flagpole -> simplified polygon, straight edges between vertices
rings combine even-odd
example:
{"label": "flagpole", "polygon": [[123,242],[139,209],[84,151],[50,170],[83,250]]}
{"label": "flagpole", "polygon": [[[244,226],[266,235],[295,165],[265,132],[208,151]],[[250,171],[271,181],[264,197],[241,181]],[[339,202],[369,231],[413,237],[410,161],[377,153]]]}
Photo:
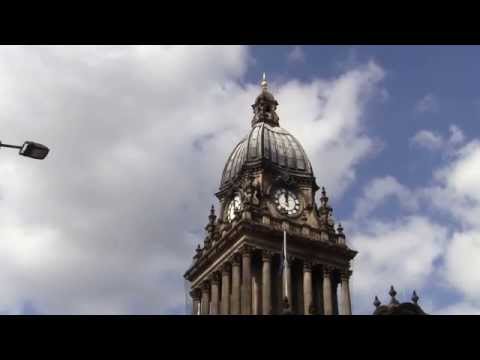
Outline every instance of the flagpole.
{"label": "flagpole", "polygon": [[286,229],[284,229],[283,249],[284,251],[284,284],[285,296],[288,300],[288,287],[287,268],[288,264],[287,257],[287,244],[286,233]]}

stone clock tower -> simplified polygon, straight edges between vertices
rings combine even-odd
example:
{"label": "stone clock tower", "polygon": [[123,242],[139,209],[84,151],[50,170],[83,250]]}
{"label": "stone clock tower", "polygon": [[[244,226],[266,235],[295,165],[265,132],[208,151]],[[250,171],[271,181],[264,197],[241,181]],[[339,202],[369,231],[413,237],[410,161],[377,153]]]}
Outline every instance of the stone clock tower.
{"label": "stone clock tower", "polygon": [[[193,300],[192,314],[237,314],[250,315],[291,313],[296,314],[351,314],[351,305],[349,285],[350,272],[350,261],[357,254],[347,246],[341,224],[335,229],[326,191],[322,187],[318,205],[314,198],[318,189],[311,164],[299,141],[287,131],[280,126],[276,110],[278,103],[270,92],[264,75],[261,85],[262,90],[252,106],[254,114],[249,133],[235,146],[228,159],[223,172],[219,190],[216,194],[220,203],[220,208],[217,216],[212,205],[203,245],[197,247],[192,264],[184,276],[191,284],[191,296]],[[287,240],[286,260],[283,253],[284,236]]]}

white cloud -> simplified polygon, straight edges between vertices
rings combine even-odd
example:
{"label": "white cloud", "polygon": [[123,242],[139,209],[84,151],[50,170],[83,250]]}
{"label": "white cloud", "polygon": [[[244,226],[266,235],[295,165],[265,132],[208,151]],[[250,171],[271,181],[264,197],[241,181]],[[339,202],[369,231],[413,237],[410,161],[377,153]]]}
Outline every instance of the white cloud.
{"label": "white cloud", "polygon": [[305,54],[301,46],[294,46],[293,48],[288,54],[287,58],[288,62],[293,63],[297,63],[306,61],[305,60]]}
{"label": "white cloud", "polygon": [[[3,126],[2,141],[16,143],[29,139],[44,143],[52,149],[44,162],[18,157],[15,151],[2,150],[0,200],[0,279],[2,285],[0,311],[19,312],[24,303],[31,303],[38,312],[47,313],[166,313],[183,302],[183,273],[189,264],[207,217],[227,157],[237,141],[248,131],[252,115],[250,106],[259,91],[258,84],[241,84],[251,59],[246,47],[196,46],[14,46],[0,48],[0,121]],[[355,168],[372,150],[373,142],[365,132],[363,116],[367,102],[383,77],[383,70],[373,62],[349,71],[333,81],[314,80],[310,83],[288,82],[274,92],[278,100],[281,125],[292,132],[304,145],[319,178],[334,191],[345,189],[355,177]]]}
{"label": "white cloud", "polygon": [[431,131],[425,130],[421,130],[414,135],[411,139],[411,143],[418,146],[423,147],[430,150],[436,150],[441,149],[444,143],[444,140],[442,136]]}
{"label": "white cloud", "polygon": [[430,130],[421,130],[416,133],[410,140],[411,145],[425,148],[432,151],[442,150],[443,153],[449,155],[456,150],[460,146],[464,143],[465,137],[461,129],[457,126],[452,124],[449,128],[450,137],[444,138],[442,135]]}
{"label": "white cloud", "polygon": [[418,101],[415,107],[416,111],[421,113],[430,112],[435,112],[438,110],[439,104],[438,106],[438,101],[435,95],[428,93]]}
{"label": "white cloud", "polygon": [[445,275],[450,284],[465,295],[467,299],[475,300],[480,303],[480,229],[461,232],[454,234],[447,250],[446,257],[446,264]]}
{"label": "white cloud", "polygon": [[353,218],[356,221],[367,218],[371,212],[381,205],[389,198],[395,198],[405,209],[415,210],[418,206],[417,196],[406,187],[401,184],[392,176],[388,176],[381,178],[373,179],[364,189],[362,196],[357,199],[355,203],[355,209],[353,214]]}
{"label": "white cloud", "polygon": [[360,251],[353,263],[354,274],[352,278],[352,295],[356,308],[356,313],[369,313],[373,312],[371,303],[376,294],[385,300],[384,296],[392,283],[399,292],[422,288],[434,272],[434,261],[443,253],[447,234],[446,229],[423,216],[408,216],[387,222],[372,220],[357,227],[353,224],[349,224],[350,228],[349,242],[352,248]]}
{"label": "white cloud", "polygon": [[426,194],[432,199],[433,205],[451,216],[453,221],[457,222],[459,226],[452,236],[445,255],[444,276],[451,286],[461,292],[466,300],[477,303],[480,307],[480,257],[480,171],[480,142],[475,139],[458,150],[451,162],[436,172],[436,179],[439,183],[436,187],[426,190]]}
{"label": "white cloud", "polygon": [[480,143],[476,141],[470,143],[459,151],[458,156],[459,158],[452,164],[448,168],[448,173],[443,172],[443,178],[446,182],[447,186],[460,194],[474,198],[480,201]]}
{"label": "white cloud", "polygon": [[450,135],[449,142],[453,145],[461,144],[465,141],[465,137],[462,130],[455,125],[451,125],[449,128]]}

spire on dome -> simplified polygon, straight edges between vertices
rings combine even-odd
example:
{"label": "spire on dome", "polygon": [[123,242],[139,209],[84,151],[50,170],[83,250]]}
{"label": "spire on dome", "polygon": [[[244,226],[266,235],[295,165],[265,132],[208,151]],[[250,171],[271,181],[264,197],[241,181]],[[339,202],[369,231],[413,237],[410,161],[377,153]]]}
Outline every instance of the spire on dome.
{"label": "spire on dome", "polygon": [[320,197],[321,206],[327,206],[329,198],[327,196],[326,191],[324,186],[322,186],[321,191],[321,199]]}
{"label": "spire on dome", "polygon": [[412,298],[411,299],[414,304],[417,304],[419,299],[418,295],[417,295],[415,290],[414,289],[412,296]]}
{"label": "spire on dome", "polygon": [[262,91],[257,97],[254,104],[252,106],[254,113],[254,117],[252,121],[252,127],[258,123],[263,122],[267,123],[272,126],[279,126],[279,118],[276,112],[276,108],[278,104],[274,97],[268,90],[268,83],[266,79],[266,75],[267,74],[263,73],[261,84]]}
{"label": "spire on dome", "polygon": [[261,87],[263,91],[267,91],[268,87],[268,83],[266,79],[266,75],[264,71],[261,83]]}
{"label": "spire on dome", "polygon": [[390,304],[399,304],[398,300],[395,297],[397,293],[394,288],[392,284],[389,292],[390,297],[391,295],[391,299]]}

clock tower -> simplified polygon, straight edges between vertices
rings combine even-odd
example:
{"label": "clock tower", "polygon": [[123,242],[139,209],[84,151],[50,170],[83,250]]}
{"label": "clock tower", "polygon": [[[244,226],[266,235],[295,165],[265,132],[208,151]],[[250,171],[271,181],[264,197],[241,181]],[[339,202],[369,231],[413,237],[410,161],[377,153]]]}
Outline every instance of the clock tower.
{"label": "clock tower", "polygon": [[[348,247],[341,225],[335,226],[326,191],[318,187],[311,164],[300,142],[280,125],[276,109],[279,104],[270,92],[264,74],[260,93],[252,106],[254,114],[249,132],[234,148],[229,156],[222,174],[219,190],[216,195],[220,202],[218,216],[212,206],[206,227],[206,236],[202,245],[198,245],[192,264],[183,276],[191,283],[192,314],[223,314],[264,315],[289,313],[310,315],[317,314],[351,314],[351,303],[349,286],[350,272],[350,262],[357,253]],[[321,190],[318,204],[315,199],[317,190]]]}

